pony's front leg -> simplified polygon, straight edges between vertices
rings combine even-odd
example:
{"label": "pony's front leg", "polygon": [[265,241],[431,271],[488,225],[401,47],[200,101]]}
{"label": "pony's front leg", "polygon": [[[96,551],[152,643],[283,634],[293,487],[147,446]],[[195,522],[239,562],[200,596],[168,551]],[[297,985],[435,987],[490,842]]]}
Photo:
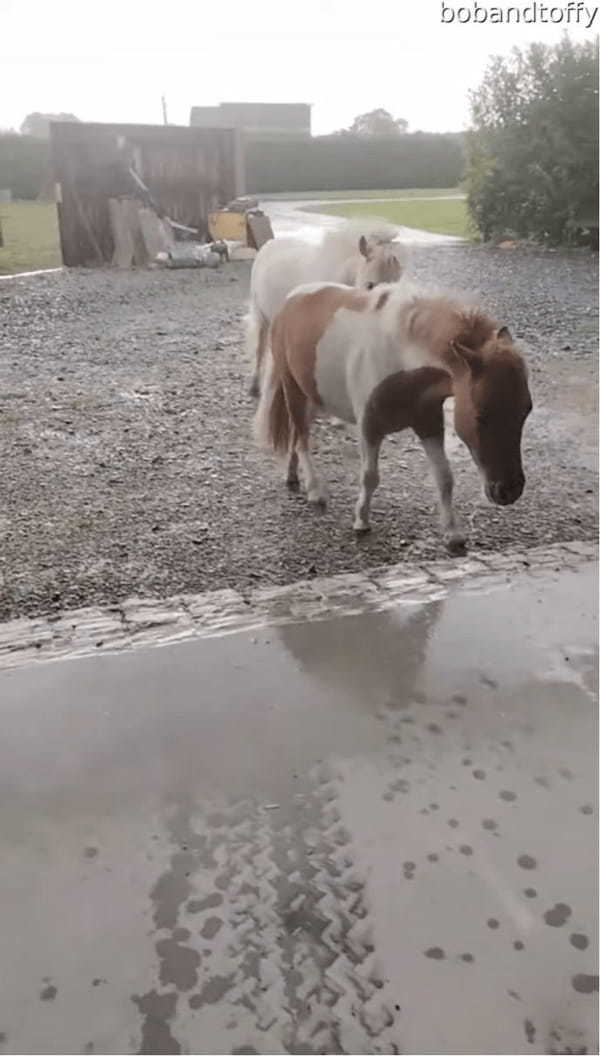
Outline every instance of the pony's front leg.
{"label": "pony's front leg", "polygon": [[371,442],[367,440],[361,427],[360,434],[360,447],[361,461],[359,497],[355,508],[354,529],[358,534],[370,531],[370,507],[373,494],[379,483],[378,463],[381,441]]}
{"label": "pony's front leg", "polygon": [[444,436],[442,423],[442,431],[432,436],[420,436],[421,442],[427,456],[439,494],[440,514],[444,542],[449,552],[456,553],[464,550],[466,543],[465,535],[457,521],[452,502],[453,494],[453,474],[444,449]]}

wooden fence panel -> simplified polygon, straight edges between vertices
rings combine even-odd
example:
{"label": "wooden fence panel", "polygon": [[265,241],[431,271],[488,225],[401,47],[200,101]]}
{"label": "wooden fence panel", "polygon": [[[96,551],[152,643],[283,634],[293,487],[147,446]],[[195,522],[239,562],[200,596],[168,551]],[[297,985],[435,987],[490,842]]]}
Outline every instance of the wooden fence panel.
{"label": "wooden fence panel", "polygon": [[208,215],[243,191],[243,173],[240,167],[239,133],[232,129],[207,129],[172,126],[118,125],[61,122],[51,124],[51,145],[55,178],[60,187],[58,208],[62,255],[66,266],[88,266],[111,262],[115,251],[108,200],[131,195],[131,181],[126,166],[131,165],[144,182],[160,212],[174,220],[199,230],[202,236],[208,235]]}

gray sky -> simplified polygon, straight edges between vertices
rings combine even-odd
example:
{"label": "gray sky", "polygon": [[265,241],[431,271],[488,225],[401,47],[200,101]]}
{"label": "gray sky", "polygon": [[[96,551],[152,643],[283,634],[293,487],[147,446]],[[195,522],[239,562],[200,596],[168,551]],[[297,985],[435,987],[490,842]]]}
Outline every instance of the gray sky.
{"label": "gray sky", "polygon": [[[489,25],[491,8],[532,9],[532,2],[497,5],[481,3],[488,11],[487,24],[441,24],[441,0],[222,0],[103,0],[97,4],[80,0],[0,0],[0,127],[18,127],[28,111],[73,112],[83,120],[161,122],[160,96],[166,92],[170,122],[188,124],[190,105],[234,101],[313,102],[313,133],[320,134],[349,125],[356,114],[381,106],[408,120],[410,128],[437,131],[463,129],[468,121],[467,90],[478,83],[489,55],[537,40],[555,43],[566,26],[567,4],[547,5],[563,15],[562,25],[542,24],[538,17],[536,24]],[[577,27],[573,3],[569,31],[577,39],[589,38],[600,28],[600,14],[596,14],[592,30],[583,27],[597,8],[588,4]],[[463,11],[474,4],[463,2]]]}

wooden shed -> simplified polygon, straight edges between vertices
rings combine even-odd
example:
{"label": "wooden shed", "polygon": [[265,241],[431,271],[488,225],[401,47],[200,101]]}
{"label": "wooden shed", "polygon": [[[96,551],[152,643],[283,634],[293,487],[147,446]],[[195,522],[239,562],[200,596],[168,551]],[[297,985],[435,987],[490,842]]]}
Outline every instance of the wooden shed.
{"label": "wooden shed", "polygon": [[208,237],[208,215],[244,191],[244,160],[239,131],[226,128],[194,128],[174,126],[59,122],[50,125],[53,167],[57,188],[57,202],[62,256],[66,266],[87,266],[111,263],[114,247],[109,208],[109,199],[136,195],[133,173],[143,181],[159,214],[198,230],[201,237]]}

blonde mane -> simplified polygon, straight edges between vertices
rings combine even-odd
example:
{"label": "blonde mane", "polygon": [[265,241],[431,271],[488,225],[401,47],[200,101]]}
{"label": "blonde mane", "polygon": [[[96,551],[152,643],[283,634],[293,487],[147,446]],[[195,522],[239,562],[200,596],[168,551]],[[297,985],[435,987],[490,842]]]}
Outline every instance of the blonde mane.
{"label": "blonde mane", "polygon": [[318,259],[320,272],[325,275],[334,271],[350,257],[357,255],[360,237],[364,235],[370,248],[378,246],[388,246],[405,270],[406,264],[406,250],[397,240],[399,232],[396,226],[376,218],[362,218],[347,221],[338,227],[325,233],[320,243],[314,247],[315,259]]}
{"label": "blonde mane", "polygon": [[390,336],[398,333],[398,326],[407,339],[430,348],[440,349],[456,342],[474,351],[480,351],[497,330],[498,323],[483,310],[456,297],[451,297],[421,288],[404,276],[398,283],[382,284],[370,294],[370,309],[377,312],[385,330]]}

